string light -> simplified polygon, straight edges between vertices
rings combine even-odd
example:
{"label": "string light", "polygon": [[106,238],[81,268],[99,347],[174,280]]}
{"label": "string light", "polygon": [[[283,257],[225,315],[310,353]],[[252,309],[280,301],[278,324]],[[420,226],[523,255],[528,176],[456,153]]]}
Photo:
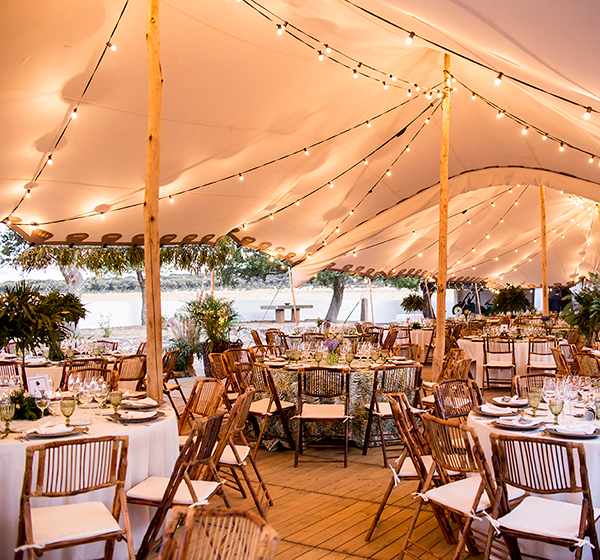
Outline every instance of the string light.
{"label": "string light", "polygon": [[588,159],[589,163],[593,163],[594,161],[594,156],[590,156],[589,161]]}
{"label": "string light", "polygon": [[307,148],[303,148],[305,149],[303,150],[305,155],[308,156],[309,154],[309,152]]}
{"label": "string light", "polygon": [[565,148],[564,142],[563,144],[562,141],[559,147],[559,151],[563,152]]}
{"label": "string light", "polygon": [[274,218],[273,214],[271,212],[270,217],[270,219],[273,220]]}
{"label": "string light", "polygon": [[502,81],[503,75],[503,74],[501,71],[497,76],[494,81],[495,85],[500,85]]}
{"label": "string light", "polygon": [[505,112],[504,110],[499,110],[497,116],[497,118],[502,118],[504,116]]}
{"label": "string light", "polygon": [[295,203],[296,206],[299,206],[300,204],[300,200],[297,200]]}
{"label": "string light", "polygon": [[285,23],[283,24],[277,24],[277,34],[281,36],[286,28],[286,24]]}
{"label": "string light", "polygon": [[25,198],[30,198],[31,194],[31,193],[30,189],[27,189],[25,196]]}
{"label": "string light", "polygon": [[388,169],[386,172],[386,174],[388,177],[392,175],[391,170]]}
{"label": "string light", "polygon": [[174,199],[172,195],[169,195],[169,203],[172,203],[170,204],[174,203]]}
{"label": "string light", "polygon": [[528,133],[528,128],[526,125],[522,130],[522,134],[525,135]]}
{"label": "string light", "polygon": [[75,107],[71,113],[70,117],[71,117],[72,120],[76,119],[78,115],[77,111],[77,107]]}
{"label": "string light", "polygon": [[589,120],[591,116],[592,109],[591,107],[587,107],[585,112],[583,116],[585,120]]}
{"label": "string light", "polygon": [[330,188],[334,188],[334,186],[333,182],[329,182],[329,186]]}
{"label": "string light", "polygon": [[384,80],[383,85],[383,89],[386,90],[388,89],[388,86]]}
{"label": "string light", "polygon": [[113,52],[117,50],[117,47],[113,44],[111,42],[107,42],[106,45],[107,46],[109,50],[113,51]]}
{"label": "string light", "polygon": [[330,46],[326,44],[324,45],[326,53],[331,53],[331,49],[332,50]]}
{"label": "string light", "polygon": [[354,78],[358,78],[358,73],[357,69],[353,69],[353,76]]}
{"label": "string light", "polygon": [[408,98],[412,97],[412,93],[411,89],[408,89],[407,93],[407,97],[410,97]]}
{"label": "string light", "polygon": [[48,155],[47,161],[47,165],[52,165],[53,163],[52,155],[50,155],[52,154]]}
{"label": "string light", "polygon": [[414,32],[410,32],[410,33],[405,40],[408,45],[412,44],[415,34]]}
{"label": "string light", "polygon": [[473,91],[471,94],[471,98],[472,100],[476,100],[477,98],[477,93],[476,95]]}
{"label": "string light", "polygon": [[239,180],[242,181],[244,180],[243,174],[241,173],[239,173],[238,176]]}
{"label": "string light", "polygon": [[324,56],[322,52],[320,51],[318,51],[318,57],[319,61],[323,61],[324,60]]}
{"label": "string light", "polygon": [[364,159],[363,162],[364,165],[368,165],[368,160],[366,159]]}
{"label": "string light", "polygon": [[369,128],[371,128],[371,126],[372,126],[370,121],[368,119],[366,122],[366,126]]}

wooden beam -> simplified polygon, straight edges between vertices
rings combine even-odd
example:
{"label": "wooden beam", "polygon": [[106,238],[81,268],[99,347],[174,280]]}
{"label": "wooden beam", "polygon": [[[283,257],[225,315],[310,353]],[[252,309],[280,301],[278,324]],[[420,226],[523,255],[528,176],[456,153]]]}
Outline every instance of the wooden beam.
{"label": "wooden beam", "polygon": [[437,288],[436,345],[434,351],[432,364],[433,372],[433,379],[436,380],[441,373],[443,360],[445,352],[445,332],[447,265],[448,208],[449,204],[448,183],[449,138],[450,124],[450,111],[451,107],[450,98],[451,86],[450,63],[450,54],[444,54],[444,95],[442,103],[442,137],[440,159],[440,183],[439,206],[439,242]]}
{"label": "wooden beam", "polygon": [[371,319],[373,324],[375,324],[374,313],[373,297],[372,290],[372,285],[371,280],[372,279],[368,278],[369,288],[370,299],[371,311]]}
{"label": "wooden beam", "polygon": [[545,193],[545,189],[544,185],[540,185],[539,189],[540,207],[540,218],[541,240],[542,280],[542,291],[543,313],[544,316],[549,316],[548,272],[547,251],[546,213]]}
{"label": "wooden beam", "polygon": [[162,99],[162,79],[159,34],[159,0],[147,0],[146,38],[149,76],[149,97],[146,178],[144,205],[144,229],[147,326],[147,386],[148,396],[162,403],[163,394],[161,305],[159,237],[159,205]]}
{"label": "wooden beam", "polygon": [[292,270],[290,267],[289,272],[289,278],[293,304],[293,310],[294,314],[293,318],[297,326],[299,324],[298,311],[296,305],[295,293],[294,288],[292,272]]}

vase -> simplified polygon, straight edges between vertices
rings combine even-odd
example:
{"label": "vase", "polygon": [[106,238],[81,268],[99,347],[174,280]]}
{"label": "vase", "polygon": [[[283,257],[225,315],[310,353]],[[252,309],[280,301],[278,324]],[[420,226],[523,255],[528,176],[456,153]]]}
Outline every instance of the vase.
{"label": "vase", "polygon": [[334,365],[338,363],[339,359],[339,355],[334,351],[329,351],[327,354],[326,359],[326,363],[329,365]]}

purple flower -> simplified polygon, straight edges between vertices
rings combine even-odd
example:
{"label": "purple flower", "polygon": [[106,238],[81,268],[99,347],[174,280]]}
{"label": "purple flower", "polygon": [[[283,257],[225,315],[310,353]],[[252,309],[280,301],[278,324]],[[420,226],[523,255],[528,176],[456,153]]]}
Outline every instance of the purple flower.
{"label": "purple flower", "polygon": [[339,346],[340,342],[337,338],[327,338],[324,342],[325,346],[328,350],[329,351],[334,351]]}

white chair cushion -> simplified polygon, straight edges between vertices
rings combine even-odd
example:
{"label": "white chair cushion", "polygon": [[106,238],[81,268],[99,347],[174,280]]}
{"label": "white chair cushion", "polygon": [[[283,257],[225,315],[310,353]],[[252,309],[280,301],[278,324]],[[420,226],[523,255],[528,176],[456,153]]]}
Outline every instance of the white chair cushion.
{"label": "white chair cushion", "polygon": [[[468,515],[471,511],[476,494],[481,481],[481,476],[472,476],[435,488],[428,490],[425,494],[428,499],[441,505]],[[490,501],[485,490],[475,511],[479,512],[490,507]],[[509,487],[509,501],[524,495],[524,491]]]}
{"label": "white chair cushion", "polygon": [[[407,456],[400,470],[397,474],[398,478],[409,477],[416,477],[417,473],[416,469],[411,457]],[[426,468],[427,473],[431,467],[433,463],[433,458],[429,455],[423,455],[422,457],[423,463]],[[399,461],[399,457],[395,462],[397,466]]]}
{"label": "white chair cushion", "polygon": [[[257,401],[252,402],[250,409],[250,413],[261,415],[272,415],[277,413],[277,409],[275,403],[271,401],[271,405],[268,413],[267,410],[270,400],[269,398],[264,398]],[[290,408],[294,408],[294,404],[284,401],[280,401],[281,406],[285,410]]]}
{"label": "white chair cushion", "polygon": [[178,383],[168,382],[164,384],[164,386],[167,391],[172,391],[181,389]]}
{"label": "white chair cushion", "polygon": [[436,386],[436,382],[428,381],[422,381],[422,385],[427,388],[432,388],[435,384]]}
{"label": "white chair cushion", "polygon": [[323,419],[340,420],[345,418],[345,408],[343,404],[303,404],[302,413],[301,417],[304,419],[313,419],[318,420]]}
{"label": "white chair cushion", "polygon": [[514,367],[512,363],[513,362],[507,361],[509,360],[504,361],[500,360],[490,360],[484,364],[484,367],[491,367],[495,368],[500,367],[507,368]]}
{"label": "white chair cushion", "polygon": [[556,364],[553,359],[552,361],[530,361],[528,367],[536,369],[556,369]]}
{"label": "white chair cushion", "polygon": [[103,502],[86,502],[49,507],[31,508],[31,514],[34,544],[45,545],[82,538],[88,538],[123,531]]}
{"label": "white chair cushion", "polygon": [[435,403],[435,399],[434,394],[423,397],[421,400],[422,404],[429,405],[433,406]]}
{"label": "white chair cushion", "polygon": [[[500,526],[508,529],[550,537],[554,537],[570,539],[577,539],[581,513],[581,505],[558,501],[540,497],[528,496],[521,503],[505,516],[498,519]],[[594,508],[594,517],[597,521],[600,516],[600,508]]]}
{"label": "white chair cushion", "polygon": [[186,442],[188,438],[188,436],[186,435],[179,435],[178,438],[179,445],[180,449]]}
{"label": "white chair cushion", "polygon": [[[129,498],[152,501],[158,503],[162,499],[170,479],[166,477],[151,476],[128,490],[126,494]],[[211,481],[201,481],[193,480],[191,482],[199,502],[203,502],[208,503],[208,499],[217,491],[220,483]],[[186,482],[182,481],[175,495],[173,503],[176,505],[190,505],[194,502]]]}
{"label": "white chair cushion", "polygon": [[[222,464],[230,466],[234,466],[239,464],[235,457],[230,445],[227,445],[218,464]],[[237,445],[235,447],[238,454],[241,462],[245,461],[249,454],[251,449],[247,446]]]}

